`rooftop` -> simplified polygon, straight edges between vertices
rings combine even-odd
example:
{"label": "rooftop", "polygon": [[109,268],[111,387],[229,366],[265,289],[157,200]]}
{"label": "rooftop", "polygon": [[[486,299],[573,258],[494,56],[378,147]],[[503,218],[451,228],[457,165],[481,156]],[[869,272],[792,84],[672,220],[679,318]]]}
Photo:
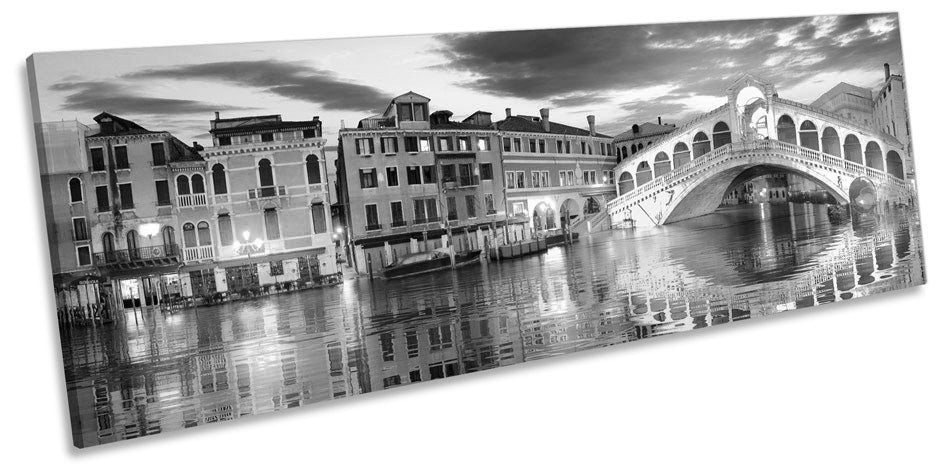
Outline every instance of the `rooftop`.
{"label": "rooftop", "polygon": [[[541,133],[563,135],[586,136],[590,136],[590,130],[571,126],[559,123],[553,121],[549,121],[549,131],[544,130],[543,123],[540,117],[521,115],[514,115],[495,123],[497,129],[504,131]],[[611,136],[599,133],[595,133],[595,137],[606,138],[611,138]]]}

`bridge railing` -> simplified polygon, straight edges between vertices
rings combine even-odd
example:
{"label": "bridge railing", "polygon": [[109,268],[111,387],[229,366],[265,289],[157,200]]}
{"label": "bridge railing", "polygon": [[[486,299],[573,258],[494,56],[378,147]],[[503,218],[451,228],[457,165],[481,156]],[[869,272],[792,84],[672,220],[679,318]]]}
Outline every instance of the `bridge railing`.
{"label": "bridge railing", "polygon": [[703,169],[709,164],[727,155],[755,151],[765,151],[778,150],[797,157],[829,167],[852,176],[865,176],[878,183],[891,184],[905,191],[908,187],[906,181],[883,171],[812,149],[789,143],[773,140],[755,140],[755,141],[726,144],[692,160],[688,163],[648,182],[608,202],[607,207],[608,211],[652,192],[657,188],[670,184]]}

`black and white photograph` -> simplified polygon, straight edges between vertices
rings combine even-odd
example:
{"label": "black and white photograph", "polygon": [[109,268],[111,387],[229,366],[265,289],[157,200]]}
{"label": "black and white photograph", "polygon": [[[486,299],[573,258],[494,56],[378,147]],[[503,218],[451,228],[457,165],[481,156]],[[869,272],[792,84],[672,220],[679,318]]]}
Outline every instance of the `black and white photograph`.
{"label": "black and white photograph", "polygon": [[[462,381],[458,376],[680,333],[714,328],[752,335],[757,331],[735,324],[820,311],[813,321],[850,303],[874,304],[879,294],[925,285],[932,267],[925,263],[911,107],[926,106],[927,95],[916,93],[913,64],[906,69],[897,12],[612,25],[496,30],[489,25],[466,32],[130,48],[118,37],[108,49],[32,53],[24,66],[35,142],[36,165],[43,213],[34,214],[47,237],[30,241],[49,252],[50,301],[30,308],[58,332],[67,419],[46,425],[82,449],[174,432],[193,440],[206,431],[285,410],[396,389],[386,406],[395,407],[419,389],[450,397],[454,389],[415,383]],[[447,410],[420,410],[417,417],[448,433],[463,424]],[[641,376],[638,406],[661,406],[663,393]],[[537,420],[498,409],[529,428],[556,424],[556,410]],[[697,387],[697,400],[725,405],[743,397],[710,395],[708,383]],[[305,416],[317,425],[335,403]],[[685,374],[704,361],[674,365]],[[346,410],[370,404],[359,399]]]}

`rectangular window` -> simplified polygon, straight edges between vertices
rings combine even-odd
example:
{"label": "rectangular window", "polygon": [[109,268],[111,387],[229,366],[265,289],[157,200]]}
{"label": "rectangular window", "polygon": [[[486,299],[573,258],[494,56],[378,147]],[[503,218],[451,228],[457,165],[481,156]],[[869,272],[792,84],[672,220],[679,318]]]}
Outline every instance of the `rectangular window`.
{"label": "rectangular window", "polygon": [[120,198],[120,206],[122,210],[132,209],[134,208],[134,204],[132,192],[132,187],[131,183],[124,183],[118,185]]}
{"label": "rectangular window", "polygon": [[542,172],[536,171],[532,171],[531,174],[531,186],[536,188],[541,187],[540,184],[540,173]]}
{"label": "rectangular window", "polygon": [[99,171],[105,171],[106,169],[103,154],[103,148],[91,148],[90,151],[90,156],[92,168],[92,171],[96,172]]}
{"label": "rectangular window", "polygon": [[72,219],[73,231],[73,241],[79,241],[88,240],[88,234],[86,221],[85,217],[78,217]]}
{"label": "rectangular window", "polygon": [[420,137],[419,140],[419,151],[422,152],[427,152],[431,151],[431,146],[430,141],[428,137]]}
{"label": "rectangular window", "polygon": [[106,186],[97,186],[95,192],[96,190],[97,210],[99,212],[108,212],[110,209],[110,201],[108,187]]}
{"label": "rectangular window", "polygon": [[438,221],[438,217],[439,217],[437,209],[437,202],[435,198],[429,198],[425,200],[425,206],[427,217],[430,222],[434,221]]}
{"label": "rectangular window", "polygon": [[416,199],[413,201],[414,205],[414,211],[415,223],[419,224],[422,223],[438,221],[437,204],[435,198],[426,198],[424,199]]}
{"label": "rectangular window", "polygon": [[400,103],[397,109],[398,121],[412,121],[412,103]]}
{"label": "rectangular window", "polygon": [[377,208],[376,204],[368,204],[364,206],[366,219],[366,231],[380,230]]}
{"label": "rectangular window", "polygon": [[466,209],[468,218],[473,218],[477,217],[476,200],[475,195],[465,195],[466,203]]}
{"label": "rectangular window", "polygon": [[219,233],[220,245],[223,246],[230,246],[234,242],[233,235],[233,229],[230,216],[227,214],[218,215],[218,221],[217,219]]}
{"label": "rectangular window", "polygon": [[473,168],[474,164],[470,163],[463,163],[458,165],[458,174],[461,187],[462,186],[473,186],[477,184],[477,179],[474,174],[474,170]]}
{"label": "rectangular window", "polygon": [[392,227],[401,227],[406,225],[401,201],[391,201],[390,204],[391,217],[392,223]]}
{"label": "rectangular window", "polygon": [[123,146],[114,146],[114,152],[116,167],[116,169],[126,169],[130,168],[129,163],[127,147],[123,145]]}
{"label": "rectangular window", "polygon": [[459,137],[458,140],[458,150],[461,151],[470,151],[471,149],[471,142],[469,137]]}
{"label": "rectangular window", "polygon": [[446,198],[447,216],[448,220],[458,220],[458,215],[457,211],[456,198],[450,196]]}
{"label": "rectangular window", "polygon": [[525,188],[525,171],[506,171],[506,187],[509,189],[516,189]]}
{"label": "rectangular window", "polygon": [[519,138],[517,138],[513,140],[513,151],[516,152],[521,152],[522,150],[522,140]]}
{"label": "rectangular window", "polygon": [[546,153],[546,140],[544,139],[539,139],[538,146],[539,144],[539,152],[542,153]]}
{"label": "rectangular window", "polygon": [[262,133],[261,136],[261,141],[264,142],[273,142],[274,140],[274,134],[272,133]]}
{"label": "rectangular window", "polygon": [[429,328],[429,342],[431,351],[434,351],[442,349],[447,349],[452,347],[453,339],[451,325],[446,324],[438,327]]}
{"label": "rectangular window", "polygon": [[512,202],[512,211],[513,215],[518,216],[523,216],[527,214],[526,203],[524,202]]}
{"label": "rectangular window", "polygon": [[383,153],[388,154],[394,154],[398,152],[398,148],[397,141],[395,137],[383,137],[381,140]]}
{"label": "rectangular window", "polygon": [[319,234],[326,233],[327,229],[325,204],[321,203],[315,203],[311,205],[311,214],[314,233]]}
{"label": "rectangular window", "polygon": [[588,152],[587,147],[587,143],[583,141],[581,143],[581,154],[587,154]]}
{"label": "rectangular window", "polygon": [[231,145],[232,144],[232,140],[230,136],[220,136],[222,137],[218,137],[218,145],[223,146]]}
{"label": "rectangular window", "polygon": [[537,141],[536,139],[529,139],[529,152],[533,153],[537,153],[538,152]]}
{"label": "rectangular window", "polygon": [[489,193],[485,195],[485,206],[487,215],[492,215],[496,213],[496,211],[494,207],[494,203],[493,194]]}
{"label": "rectangular window", "polygon": [[456,165],[454,164],[442,164],[442,182],[457,182]]}
{"label": "rectangular window", "polygon": [[158,166],[165,165],[166,163],[164,143],[160,142],[151,143],[152,158],[153,166]]}
{"label": "rectangular window", "polygon": [[92,264],[91,257],[91,251],[89,245],[77,246],[77,261],[79,266],[87,266]]}
{"label": "rectangular window", "polygon": [[[379,337],[381,345],[382,355],[383,361],[386,362],[393,361],[395,356],[395,351],[393,337],[393,332],[382,332]],[[395,376],[395,384],[399,384],[399,375]]]}
{"label": "rectangular window", "polygon": [[280,232],[278,216],[276,209],[265,209],[264,213],[265,233],[267,240],[275,240],[280,238]]}
{"label": "rectangular window", "polygon": [[156,196],[157,206],[166,206],[171,205],[169,185],[167,180],[155,180]]}
{"label": "rectangular window", "polygon": [[560,154],[564,153],[564,142],[560,140],[556,140],[556,153]]}
{"label": "rectangular window", "polygon": [[[406,338],[407,352],[408,357],[411,358],[418,357],[419,349],[418,337],[415,330],[411,330],[405,333]],[[410,377],[413,377],[412,372],[410,372]],[[414,371],[414,372],[418,373],[418,370]]]}
{"label": "rectangular window", "polygon": [[394,187],[399,186],[398,167],[386,167],[387,185],[389,187]]}
{"label": "rectangular window", "polygon": [[407,166],[407,183],[410,185],[417,185],[422,184],[421,175],[421,166]]}
{"label": "rectangular window", "polygon": [[437,141],[438,143],[438,150],[444,152],[451,151],[453,150],[452,145],[452,140],[447,137],[438,137]]}
{"label": "rectangular window", "polygon": [[303,138],[306,139],[312,138],[316,138],[316,129],[304,129],[303,132]]}
{"label": "rectangular window", "polygon": [[424,184],[436,184],[436,176],[435,165],[428,165],[422,167],[422,175]]}
{"label": "rectangular window", "polygon": [[569,141],[565,141],[565,153],[569,153],[568,154],[572,153],[572,142],[568,140]]}
{"label": "rectangular window", "polygon": [[525,172],[523,171],[517,171],[516,174],[516,188],[525,188]]}
{"label": "rectangular window", "polygon": [[406,136],[404,140],[406,151],[411,153],[419,151],[419,141],[418,137],[410,136]]}
{"label": "rectangular window", "polygon": [[512,148],[511,142],[511,138],[504,138],[503,141],[503,150],[506,152],[510,152]]}
{"label": "rectangular window", "polygon": [[361,189],[376,188],[378,185],[377,174],[374,168],[368,169],[361,169],[359,170]]}
{"label": "rectangular window", "polygon": [[370,155],[374,153],[373,142],[373,138],[360,138],[356,139],[357,151],[357,155],[363,156]]}
{"label": "rectangular window", "polygon": [[488,137],[478,137],[477,140],[477,150],[480,151],[486,151],[490,150],[490,142]]}
{"label": "rectangular window", "polygon": [[492,180],[493,178],[493,167],[491,163],[481,163],[479,169],[481,181]]}

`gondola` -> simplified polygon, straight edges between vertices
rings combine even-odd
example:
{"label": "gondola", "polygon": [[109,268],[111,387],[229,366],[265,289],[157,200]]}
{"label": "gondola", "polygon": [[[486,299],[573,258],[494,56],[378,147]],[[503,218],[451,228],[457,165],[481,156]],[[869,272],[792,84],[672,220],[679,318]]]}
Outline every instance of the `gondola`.
{"label": "gondola", "polygon": [[[413,254],[386,267],[381,272],[382,277],[389,279],[394,279],[452,268],[452,261],[448,253],[441,251],[429,251],[420,253]],[[458,267],[478,262],[482,250],[472,250],[470,251],[460,252],[455,254],[455,267]]]}

